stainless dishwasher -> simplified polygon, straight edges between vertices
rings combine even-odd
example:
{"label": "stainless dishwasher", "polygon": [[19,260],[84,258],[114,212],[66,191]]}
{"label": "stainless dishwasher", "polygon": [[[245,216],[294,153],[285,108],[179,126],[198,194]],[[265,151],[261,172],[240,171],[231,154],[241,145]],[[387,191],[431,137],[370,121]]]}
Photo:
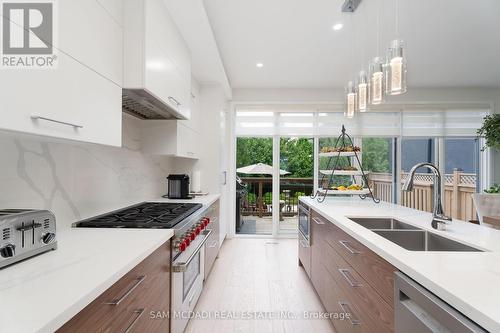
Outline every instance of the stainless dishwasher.
{"label": "stainless dishwasher", "polygon": [[452,333],[487,332],[472,321],[459,312],[413,280],[407,276],[400,272],[395,272],[395,333]]}

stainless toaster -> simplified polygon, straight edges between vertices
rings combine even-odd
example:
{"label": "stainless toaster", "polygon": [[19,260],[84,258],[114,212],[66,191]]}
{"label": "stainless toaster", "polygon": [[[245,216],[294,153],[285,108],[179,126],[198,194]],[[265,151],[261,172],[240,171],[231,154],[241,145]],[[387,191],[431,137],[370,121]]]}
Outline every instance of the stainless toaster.
{"label": "stainless toaster", "polygon": [[47,251],[57,249],[56,230],[56,222],[54,214],[47,210],[13,209],[4,209],[0,211],[0,269],[7,266]]}

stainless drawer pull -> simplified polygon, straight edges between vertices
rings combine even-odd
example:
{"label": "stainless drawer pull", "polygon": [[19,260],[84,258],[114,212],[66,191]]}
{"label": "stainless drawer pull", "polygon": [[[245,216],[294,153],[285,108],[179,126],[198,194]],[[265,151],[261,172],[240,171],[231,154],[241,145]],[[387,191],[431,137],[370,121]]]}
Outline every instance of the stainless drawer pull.
{"label": "stainless drawer pull", "polygon": [[136,281],[131,288],[128,289],[121,297],[104,303],[104,304],[113,305],[118,305],[131,293],[146,279],[146,275],[141,275],[135,279]]}
{"label": "stainless drawer pull", "polygon": [[124,332],[124,333],[128,333],[131,332],[136,323],[137,323],[143,314],[145,310],[144,308],[140,308],[142,309],[138,309],[133,312],[136,316],[135,318],[127,328]]}
{"label": "stainless drawer pull", "polygon": [[305,248],[308,248],[309,246],[310,245],[306,242],[308,241],[302,240],[300,240],[300,245]]}
{"label": "stainless drawer pull", "polygon": [[312,218],[312,219],[316,224],[320,225],[324,225],[326,223],[322,221],[315,217]]}
{"label": "stainless drawer pull", "polygon": [[215,248],[217,245],[217,241],[213,241],[213,243],[207,246],[210,248]]}
{"label": "stainless drawer pull", "polygon": [[181,103],[177,101],[174,97],[170,96],[167,98],[172,101],[178,106],[182,105],[181,104]]}
{"label": "stainless drawer pull", "polygon": [[350,322],[353,325],[360,325],[361,323],[361,321],[355,317],[352,311],[348,302],[344,301],[339,301],[338,303],[340,306],[344,314],[349,314]]}
{"label": "stainless drawer pull", "polygon": [[62,121],[54,119],[36,115],[32,115],[31,118],[34,120],[43,120],[60,124],[70,126],[76,128],[83,128],[83,125],[76,124]]}
{"label": "stainless drawer pull", "polygon": [[344,241],[342,240],[338,242],[343,245],[351,254],[356,254],[354,255],[360,254],[362,253],[352,248],[349,241]]}
{"label": "stainless drawer pull", "polygon": [[363,285],[357,281],[356,281],[352,275],[350,270],[348,269],[338,269],[339,271],[345,279],[349,284],[350,286],[354,288],[358,287],[362,287]]}

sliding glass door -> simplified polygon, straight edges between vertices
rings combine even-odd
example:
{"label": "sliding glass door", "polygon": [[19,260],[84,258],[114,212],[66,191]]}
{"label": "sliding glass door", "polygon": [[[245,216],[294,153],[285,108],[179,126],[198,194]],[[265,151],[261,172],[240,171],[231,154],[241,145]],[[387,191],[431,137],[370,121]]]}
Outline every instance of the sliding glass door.
{"label": "sliding glass door", "polygon": [[284,137],[280,137],[280,162],[279,205],[278,217],[279,223],[278,234],[297,234],[298,212],[298,196],[312,195],[313,187],[314,157],[314,142],[312,138]]}
{"label": "sliding glass door", "polygon": [[272,206],[273,176],[272,178],[273,146],[273,138],[242,137],[238,137],[236,141],[236,173],[237,178],[236,191],[236,234],[259,235],[271,235],[273,231]]}

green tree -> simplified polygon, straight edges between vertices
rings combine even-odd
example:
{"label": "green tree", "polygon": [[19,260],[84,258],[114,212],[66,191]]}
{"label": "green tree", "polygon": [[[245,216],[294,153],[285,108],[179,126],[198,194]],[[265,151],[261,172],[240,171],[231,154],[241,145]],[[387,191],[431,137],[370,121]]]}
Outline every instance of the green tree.
{"label": "green tree", "polygon": [[237,168],[246,166],[258,163],[262,163],[272,165],[272,153],[273,149],[272,138],[248,138],[239,137],[237,140],[237,156],[236,160]]}
{"label": "green tree", "polygon": [[362,157],[363,169],[374,172],[378,172],[387,173],[391,171],[391,139],[383,138],[364,138],[362,141]]}
{"label": "green tree", "polygon": [[290,172],[290,177],[304,178],[313,177],[313,166],[314,162],[313,151],[313,140],[305,138],[282,138],[280,141],[280,149],[281,155],[280,164],[281,162],[280,168]]}

